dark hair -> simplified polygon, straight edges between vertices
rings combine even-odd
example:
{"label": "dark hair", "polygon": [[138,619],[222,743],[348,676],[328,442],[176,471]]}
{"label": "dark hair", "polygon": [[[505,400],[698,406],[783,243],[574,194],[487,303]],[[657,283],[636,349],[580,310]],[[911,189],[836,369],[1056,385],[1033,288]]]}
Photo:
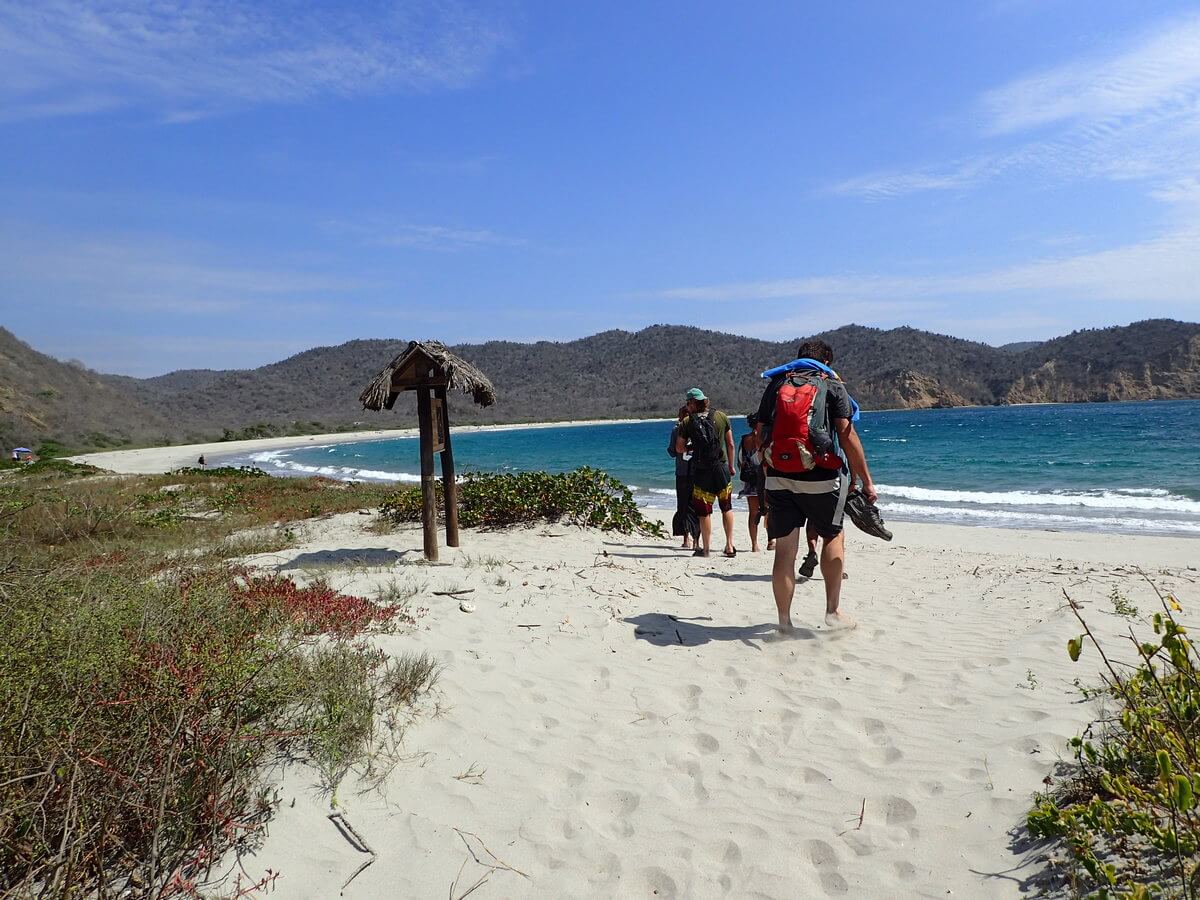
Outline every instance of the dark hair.
{"label": "dark hair", "polygon": [[689,417],[689,412],[686,403],[679,408],[678,419],[681,421]]}
{"label": "dark hair", "polygon": [[752,429],[754,428],[758,421],[758,416],[756,412],[746,415],[746,421],[748,426]]}
{"label": "dark hair", "polygon": [[798,358],[807,358],[814,359],[827,365],[831,365],[834,358],[832,346],[823,340],[811,339],[801,344],[797,352]]}

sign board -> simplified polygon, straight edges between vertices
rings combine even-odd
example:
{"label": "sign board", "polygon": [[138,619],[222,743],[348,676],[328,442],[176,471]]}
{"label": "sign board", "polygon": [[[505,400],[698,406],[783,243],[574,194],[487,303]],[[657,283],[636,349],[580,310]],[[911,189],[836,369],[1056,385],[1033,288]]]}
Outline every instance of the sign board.
{"label": "sign board", "polygon": [[432,447],[434,453],[445,451],[446,437],[446,428],[445,405],[443,400],[439,398],[431,398]]}

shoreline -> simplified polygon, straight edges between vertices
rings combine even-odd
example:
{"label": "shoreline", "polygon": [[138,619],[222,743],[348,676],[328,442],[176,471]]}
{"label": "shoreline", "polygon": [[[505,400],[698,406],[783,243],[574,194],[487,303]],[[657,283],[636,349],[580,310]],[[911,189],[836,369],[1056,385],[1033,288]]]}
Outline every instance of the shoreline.
{"label": "shoreline", "polygon": [[[246,459],[253,454],[395,440],[411,440],[418,436],[418,428],[409,427],[293,436],[282,436],[239,441],[219,441],[163,447],[111,450],[68,456],[68,460],[92,464],[119,474],[165,474],[180,468],[195,466],[201,454],[210,466],[259,464]],[[922,526],[928,524],[954,528],[984,529],[1004,534],[1022,533],[1040,536],[1059,534],[1148,536],[1195,541],[1200,535],[1194,528],[1170,527],[1170,515],[1160,528],[1153,527],[1153,516],[1147,511],[1120,527],[1111,520],[1089,526],[1084,515],[1078,523],[1061,521],[1061,515],[1044,521],[1035,515],[1008,522],[1012,515],[1000,513],[983,521],[972,521],[975,516],[942,519],[933,508],[927,516],[881,506],[888,522]],[[458,434],[565,428],[599,425],[626,425],[674,422],[670,418],[628,419],[562,421],[458,426],[455,430]],[[646,512],[673,508],[674,499],[668,504],[664,498],[639,496],[638,505]],[[262,467],[275,477],[300,477],[312,473],[286,471],[265,463]],[[414,477],[405,476],[394,479],[397,485],[414,481]],[[643,488],[643,492],[657,495],[665,491],[655,488]],[[363,480],[384,482],[372,472]],[[343,477],[331,472],[332,477]]]}
{"label": "shoreline", "polygon": [[[419,436],[417,427],[382,429],[295,436],[285,436],[237,441],[216,441],[204,443],[133,449],[104,451],[68,456],[67,461],[91,464],[121,474],[163,474],[176,469],[196,465],[200,455],[213,458],[210,463],[221,458],[248,453],[326,444],[359,443],[397,439],[410,439]],[[620,425],[676,421],[668,418],[644,418],[640,419],[611,419],[509,424],[453,426],[452,434],[508,431],[598,425]]]}

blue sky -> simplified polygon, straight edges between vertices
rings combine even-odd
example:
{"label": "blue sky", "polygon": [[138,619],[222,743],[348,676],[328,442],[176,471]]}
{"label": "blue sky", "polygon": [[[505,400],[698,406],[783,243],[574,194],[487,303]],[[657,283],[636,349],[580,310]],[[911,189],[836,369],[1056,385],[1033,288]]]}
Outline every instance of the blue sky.
{"label": "blue sky", "polygon": [[106,370],[146,376],[181,367],[248,367],[349,338],[570,339],[607,329],[676,322],[781,340],[851,322],[887,327],[906,324],[997,344],[1159,316],[1200,320],[1200,13],[1193,3],[1024,0],[826,3],[385,3],[87,2],[0,0],[0,323],[41,350]]}

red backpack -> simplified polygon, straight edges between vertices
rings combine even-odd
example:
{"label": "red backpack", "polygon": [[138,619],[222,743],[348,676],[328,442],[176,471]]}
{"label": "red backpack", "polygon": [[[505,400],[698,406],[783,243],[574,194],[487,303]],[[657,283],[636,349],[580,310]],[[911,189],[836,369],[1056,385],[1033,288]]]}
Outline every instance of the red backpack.
{"label": "red backpack", "polygon": [[792,372],[780,385],[776,397],[774,418],[769,445],[764,449],[768,465],[783,473],[801,473],[817,468],[840,469],[843,463],[838,455],[827,417],[828,376],[816,373]]}

